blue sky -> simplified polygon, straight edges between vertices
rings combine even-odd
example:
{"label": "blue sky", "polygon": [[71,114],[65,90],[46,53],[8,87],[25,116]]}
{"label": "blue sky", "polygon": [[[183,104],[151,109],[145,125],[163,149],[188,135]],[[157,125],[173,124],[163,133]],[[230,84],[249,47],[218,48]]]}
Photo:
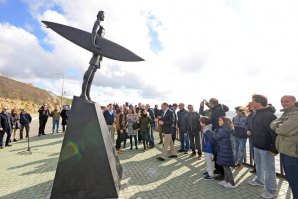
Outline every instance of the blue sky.
{"label": "blue sky", "polygon": [[[43,42],[43,40],[46,36],[46,35],[40,28],[40,22],[36,20],[38,19],[33,17],[33,13],[30,13],[30,11],[29,4],[22,0],[4,0],[0,5],[0,23],[8,23],[17,27],[20,27],[35,35],[39,40],[41,45],[44,49],[48,51],[52,50],[51,46],[47,45]],[[50,9],[55,11],[59,13],[63,13],[61,8],[56,5],[52,5],[54,6],[46,7],[39,7],[38,12],[39,13],[41,13],[50,8]]]}

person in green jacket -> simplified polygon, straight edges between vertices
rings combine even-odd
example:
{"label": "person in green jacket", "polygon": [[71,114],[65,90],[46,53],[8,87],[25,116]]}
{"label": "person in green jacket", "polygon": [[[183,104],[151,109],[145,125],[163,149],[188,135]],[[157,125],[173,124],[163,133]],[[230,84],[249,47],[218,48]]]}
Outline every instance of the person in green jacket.
{"label": "person in green jacket", "polygon": [[276,147],[280,154],[281,162],[284,168],[285,174],[293,193],[293,198],[296,199],[298,198],[298,156],[298,107],[296,107],[296,99],[294,96],[286,95],[281,98],[281,103],[283,107],[283,113],[280,118],[273,121],[270,126],[272,130],[274,130],[278,135],[276,139]]}
{"label": "person in green jacket", "polygon": [[140,130],[142,137],[144,149],[144,153],[147,150],[150,137],[150,125],[152,121],[153,120],[149,117],[146,109],[142,109],[141,112],[141,116],[139,121],[140,123]]}

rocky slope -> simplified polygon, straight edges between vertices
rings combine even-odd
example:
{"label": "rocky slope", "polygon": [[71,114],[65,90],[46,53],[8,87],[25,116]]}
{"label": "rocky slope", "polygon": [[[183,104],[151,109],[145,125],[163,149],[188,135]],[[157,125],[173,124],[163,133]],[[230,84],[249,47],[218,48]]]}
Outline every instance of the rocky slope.
{"label": "rocky slope", "polygon": [[54,94],[42,89],[37,88],[29,84],[24,83],[13,80],[6,77],[0,76],[0,106],[7,106],[11,109],[15,107],[19,110],[24,107],[29,113],[37,113],[38,110],[41,105],[46,102],[47,103],[52,107],[56,104],[60,105],[60,102],[59,97]]}

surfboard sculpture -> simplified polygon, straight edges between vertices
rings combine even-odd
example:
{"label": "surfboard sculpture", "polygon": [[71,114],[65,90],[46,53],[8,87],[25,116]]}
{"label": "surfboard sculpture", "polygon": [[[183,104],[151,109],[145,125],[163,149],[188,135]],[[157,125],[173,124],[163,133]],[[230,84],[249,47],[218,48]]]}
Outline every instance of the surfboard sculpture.
{"label": "surfboard sculpture", "polygon": [[[82,30],[69,26],[57,23],[46,21],[42,21],[46,26],[65,38],[83,48],[93,53],[92,34],[86,31]],[[99,54],[105,57],[116,60],[130,62],[140,61],[144,61],[144,59],[135,54],[134,53],[118,44],[111,41],[102,37],[97,37],[96,40],[96,44],[102,48],[99,50]]]}

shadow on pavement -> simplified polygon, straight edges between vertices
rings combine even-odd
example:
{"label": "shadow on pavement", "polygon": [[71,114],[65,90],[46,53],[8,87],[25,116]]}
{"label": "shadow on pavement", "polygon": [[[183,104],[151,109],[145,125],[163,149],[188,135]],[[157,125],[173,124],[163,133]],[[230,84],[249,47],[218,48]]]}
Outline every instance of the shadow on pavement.
{"label": "shadow on pavement", "polygon": [[46,182],[32,186],[29,186],[28,188],[12,193],[6,195],[1,197],[1,199],[39,199],[41,198],[46,199],[50,198],[50,195],[53,183],[53,180],[51,180]]}
{"label": "shadow on pavement", "polygon": [[[36,143],[36,141],[40,141],[47,140],[47,141],[51,139],[58,139],[64,136],[64,134],[62,135],[63,134],[59,134],[57,135],[45,136],[39,137],[35,137],[31,139],[33,140],[30,140],[30,148],[34,150],[34,148],[42,147],[47,146],[49,146],[57,144],[61,144],[62,142],[62,140],[54,141],[55,142],[50,142],[46,144],[43,144],[35,145]],[[27,149],[27,147],[23,148],[21,148],[10,150],[10,152],[17,152],[22,151]],[[23,144],[25,143],[19,142],[15,144],[13,144],[17,146],[18,143]]]}
{"label": "shadow on pavement", "polygon": [[20,176],[27,175],[42,173],[48,172],[55,171],[57,166],[58,160],[58,155],[57,157],[35,161],[21,165],[8,168],[8,170],[21,169],[19,168],[27,167],[34,168],[34,170],[20,174],[22,175]]}

